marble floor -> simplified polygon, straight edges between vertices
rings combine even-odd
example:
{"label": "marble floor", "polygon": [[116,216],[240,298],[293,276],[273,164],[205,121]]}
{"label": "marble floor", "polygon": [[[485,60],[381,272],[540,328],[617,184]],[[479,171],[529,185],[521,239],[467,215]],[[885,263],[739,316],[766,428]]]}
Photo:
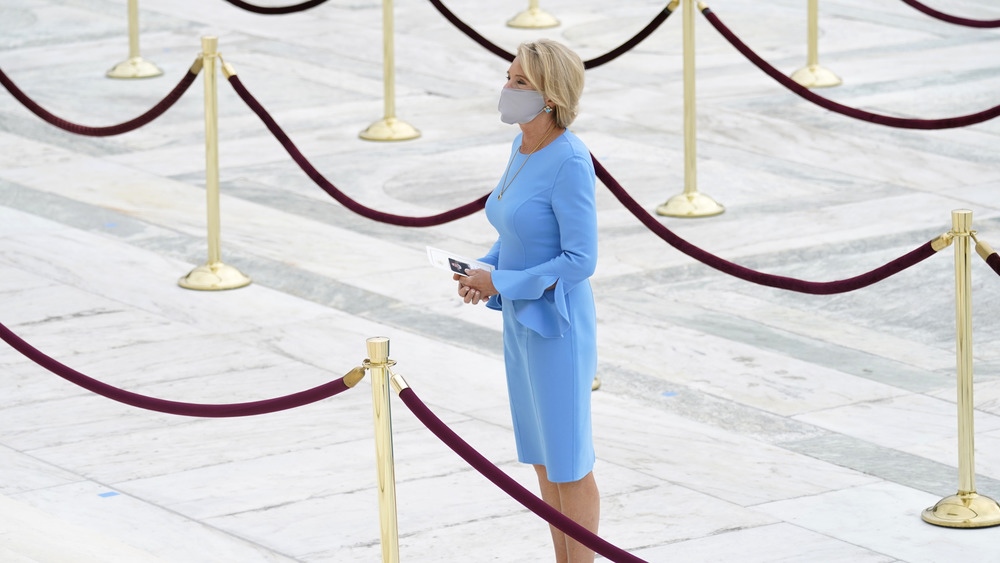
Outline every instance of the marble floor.
{"label": "marble floor", "polygon": [[[219,293],[182,290],[176,280],[206,260],[204,101],[200,79],[165,116],[129,134],[101,138],[77,136],[48,125],[0,90],[0,323],[52,357],[91,377],[147,396],[201,403],[243,402],[285,395],[339,378],[366,359],[366,338],[388,336],[396,370],[451,428],[520,482],[534,490],[534,473],[516,461],[504,383],[499,316],[458,302],[449,276],[427,263],[426,245],[479,256],[495,237],[482,213],[434,228],[400,228],[365,219],[340,206],[310,180],[223,79],[218,93],[223,260],[254,278],[249,287]],[[810,296],[748,284],[696,262],[651,234],[598,183],[600,259],[593,283],[597,300],[601,389],[592,395],[603,537],[648,561],[949,562],[1000,558],[1000,528],[965,530],[927,525],[920,511],[958,490],[954,267],[951,248],[879,284],[839,296]],[[370,383],[314,405],[252,418],[204,419],[166,415],[122,405],[70,384],[2,344],[0,361],[0,560],[7,562],[359,562],[381,560]],[[395,2],[395,113],[422,133],[414,140],[386,144],[361,140],[357,133],[384,115],[381,2],[329,2],[301,14],[263,17],[218,1],[140,2],[141,53],[165,72],[158,78],[113,81],[103,74],[128,54],[125,0],[7,0],[0,5],[0,69],[30,97],[61,118],[88,125],[118,124],[145,112],[175,85],[201,50],[201,37],[218,36],[220,53],[319,171],[356,201],[388,213],[429,216],[473,200],[492,189],[515,131],[499,122],[495,103],[508,65],[454,29],[427,1]],[[846,279],[883,265],[951,229],[951,211],[971,208],[979,238],[1000,249],[1000,120],[940,132],[892,129],[830,113],[791,94],[751,64],[697,16],[698,189],[727,207],[715,218],[659,218],[691,244],[749,268],[813,281]],[[938,22],[898,1],[826,0],[820,3],[820,61],[845,81],[820,93],[848,106],[900,117],[939,118],[973,113],[1000,104],[1000,32]],[[551,561],[547,526],[456,457],[395,398],[392,405],[401,561]],[[576,132],[627,191],[650,211],[684,189],[681,17],[677,14],[626,56],[590,71]],[[562,25],[543,31],[508,28],[504,23],[529,3],[448,0],[454,13],[507,51],[539,35],[563,41],[589,60],[623,43],[662,9],[663,2],[542,1]],[[1000,278],[973,257],[976,489],[1000,499]],[[801,0],[714,0],[714,13],[763,57],[787,74],[806,64],[806,5]],[[990,0],[927,1],[933,7],[970,18],[1000,19]]]}

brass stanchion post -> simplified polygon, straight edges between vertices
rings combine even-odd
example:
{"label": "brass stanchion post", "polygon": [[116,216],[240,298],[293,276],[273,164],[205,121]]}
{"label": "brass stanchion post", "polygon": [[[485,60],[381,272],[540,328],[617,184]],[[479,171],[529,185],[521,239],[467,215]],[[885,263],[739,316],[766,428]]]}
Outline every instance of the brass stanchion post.
{"label": "brass stanchion post", "polygon": [[128,59],[116,65],[105,74],[111,78],[143,78],[159,76],[163,72],[155,64],[140,57],[139,43],[138,0],[128,0],[129,53]]}
{"label": "brass stanchion post", "polygon": [[178,281],[181,287],[198,290],[218,290],[233,289],[245,286],[251,283],[251,279],[234,267],[225,264],[221,261],[220,236],[221,227],[219,197],[218,127],[217,94],[217,79],[216,66],[218,39],[213,36],[204,36],[202,40],[203,54],[202,52],[205,103],[206,153],[206,190],[207,210],[208,256],[207,263],[194,269]]}
{"label": "brass stanchion post", "polygon": [[404,121],[397,119],[395,112],[394,55],[394,46],[393,5],[392,0],[383,0],[383,50],[384,100],[384,118],[371,124],[368,128],[360,133],[361,139],[376,141],[392,141],[407,140],[419,137],[420,133],[417,129]]}
{"label": "brass stanchion post", "polygon": [[369,360],[365,363],[371,372],[372,397],[375,431],[375,438],[382,558],[383,563],[399,563],[398,533],[395,492],[395,484],[390,403],[390,378],[389,367],[394,363],[389,358],[389,339],[385,337],[373,337],[366,340]]}
{"label": "brass stanchion post", "polygon": [[507,26],[517,28],[538,29],[555,27],[560,24],[559,20],[550,14],[540,9],[538,0],[530,0],[528,9],[519,13],[507,22]]}
{"label": "brass stanchion post", "polygon": [[808,22],[807,26],[808,44],[807,65],[791,74],[791,78],[801,85],[808,88],[829,87],[840,85],[842,81],[835,73],[819,65],[818,56],[818,0],[808,0]]}
{"label": "brass stanchion post", "polygon": [[[719,215],[724,211],[724,207],[709,196],[698,192],[696,170],[697,159],[696,146],[697,136],[696,131],[697,119],[695,89],[695,0],[683,0],[683,82],[684,104],[684,167],[685,187],[683,193],[672,197],[657,208],[657,214],[676,217],[699,217]],[[704,9],[704,5],[698,1],[698,10]]]}
{"label": "brass stanchion post", "polygon": [[922,519],[928,523],[946,527],[971,528],[994,526],[1000,524],[1000,506],[991,498],[977,494],[975,489],[973,374],[970,238],[974,233],[972,229],[972,211],[961,209],[952,212],[952,233],[955,245],[957,386],[958,426],[958,450],[959,488],[957,494],[942,499],[935,505],[922,511]]}

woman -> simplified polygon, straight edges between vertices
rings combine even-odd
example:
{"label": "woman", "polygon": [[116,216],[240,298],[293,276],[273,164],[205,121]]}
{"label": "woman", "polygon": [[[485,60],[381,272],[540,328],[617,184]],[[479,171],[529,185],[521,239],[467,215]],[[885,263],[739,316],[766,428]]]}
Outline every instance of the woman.
{"label": "woman", "polygon": [[[596,315],[589,279],[596,266],[597,242],[594,169],[588,148],[567,128],[575,117],[584,80],[584,67],[579,57],[563,45],[546,39],[520,45],[500,97],[501,121],[521,126],[521,134],[515,138],[505,172],[486,205],[486,215],[500,236],[483,261],[496,267],[495,271],[467,270],[467,276],[455,275],[459,295],[470,305],[484,301],[489,308],[502,310],[504,353],[513,422],[519,461],[534,464],[544,501],[596,533],[601,503],[592,470],[595,458],[591,433],[591,387],[596,371]],[[594,552],[550,526],[558,563],[594,561]]]}

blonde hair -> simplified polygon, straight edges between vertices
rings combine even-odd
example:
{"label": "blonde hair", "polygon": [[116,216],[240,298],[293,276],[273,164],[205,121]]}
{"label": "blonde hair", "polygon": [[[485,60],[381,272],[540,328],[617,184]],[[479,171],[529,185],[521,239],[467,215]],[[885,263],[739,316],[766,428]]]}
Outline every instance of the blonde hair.
{"label": "blonde hair", "polygon": [[553,105],[553,116],[558,127],[566,128],[573,122],[578,113],[578,107],[584,84],[584,65],[579,56],[567,47],[557,42],[545,38],[532,42],[522,43],[518,48],[517,55],[524,73],[533,86],[541,93],[546,100],[551,100]]}

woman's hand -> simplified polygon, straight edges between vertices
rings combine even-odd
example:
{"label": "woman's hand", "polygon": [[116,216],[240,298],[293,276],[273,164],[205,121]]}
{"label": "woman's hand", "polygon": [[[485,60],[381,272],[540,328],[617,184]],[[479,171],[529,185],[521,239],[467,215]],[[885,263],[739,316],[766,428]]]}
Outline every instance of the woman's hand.
{"label": "woman's hand", "polygon": [[453,279],[459,282],[458,287],[458,295],[463,298],[464,302],[475,305],[481,302],[486,302],[490,296],[495,295],[499,293],[493,285],[490,271],[478,269],[466,270],[468,276],[461,276],[457,274],[453,274]]}

